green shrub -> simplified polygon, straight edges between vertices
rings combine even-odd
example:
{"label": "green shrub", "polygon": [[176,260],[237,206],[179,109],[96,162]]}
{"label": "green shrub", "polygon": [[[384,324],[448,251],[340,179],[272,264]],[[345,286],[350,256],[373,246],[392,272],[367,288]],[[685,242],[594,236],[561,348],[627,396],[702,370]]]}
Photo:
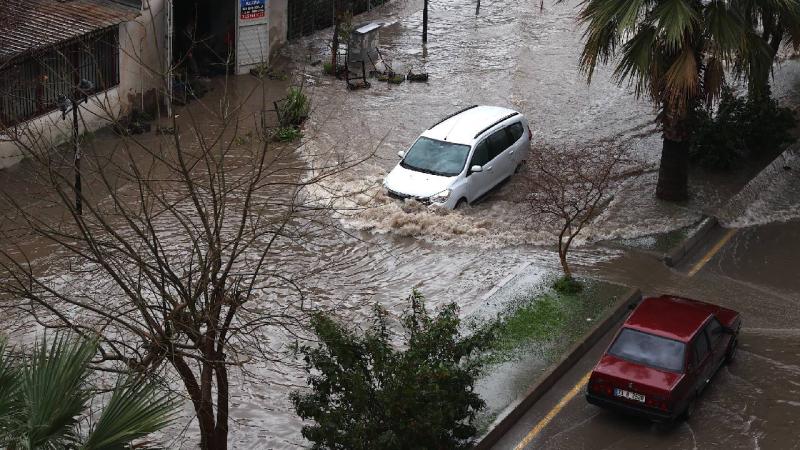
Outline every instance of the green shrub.
{"label": "green shrub", "polygon": [[306,421],[301,434],[312,443],[312,448],[384,449],[389,450],[422,449],[471,449],[478,431],[475,425],[476,415],[486,404],[475,391],[474,386],[483,366],[478,355],[492,346],[494,340],[493,327],[463,335],[457,305],[453,303],[443,306],[437,314],[429,314],[421,294],[414,290],[410,298],[410,308],[402,317],[403,332],[395,334],[391,329],[388,312],[376,304],[370,326],[364,332],[346,322],[338,321],[321,312],[311,316],[311,327],[318,341],[318,345],[305,345],[298,348],[303,357],[309,390],[291,392],[290,398],[297,414]]}
{"label": "green shrub", "polygon": [[278,115],[281,127],[296,127],[302,124],[308,116],[310,109],[310,101],[303,91],[301,87],[290,87],[286,98],[279,103],[278,110]]}
{"label": "green shrub", "polygon": [[789,109],[780,107],[775,100],[767,96],[765,100],[754,100],[738,96],[729,88],[725,88],[716,108],[697,108],[693,114],[694,127],[690,140],[690,159],[704,168],[712,170],[728,170],[739,164],[745,157],[776,152],[783,146],[795,140],[789,131],[793,128],[795,121],[794,113]]}
{"label": "green shrub", "polygon": [[334,75],[334,72],[332,63],[328,62],[325,62],[323,65],[323,72],[328,75]]}
{"label": "green shrub", "polygon": [[302,138],[303,134],[298,128],[292,127],[279,127],[276,131],[274,136],[276,140],[284,142],[291,142]]}
{"label": "green shrub", "polygon": [[571,295],[579,293],[582,289],[582,285],[579,281],[572,277],[563,276],[559,278],[554,282],[553,287],[555,291],[561,294],[566,295]]}

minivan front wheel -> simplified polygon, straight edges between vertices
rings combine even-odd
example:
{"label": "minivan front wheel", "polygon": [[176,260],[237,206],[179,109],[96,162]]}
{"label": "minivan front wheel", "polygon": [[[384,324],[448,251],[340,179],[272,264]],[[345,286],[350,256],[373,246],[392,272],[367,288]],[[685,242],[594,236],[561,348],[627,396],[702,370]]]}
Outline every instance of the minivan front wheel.
{"label": "minivan front wheel", "polygon": [[457,202],[454,208],[454,210],[459,210],[464,208],[464,207],[467,203],[466,199],[462,197]]}

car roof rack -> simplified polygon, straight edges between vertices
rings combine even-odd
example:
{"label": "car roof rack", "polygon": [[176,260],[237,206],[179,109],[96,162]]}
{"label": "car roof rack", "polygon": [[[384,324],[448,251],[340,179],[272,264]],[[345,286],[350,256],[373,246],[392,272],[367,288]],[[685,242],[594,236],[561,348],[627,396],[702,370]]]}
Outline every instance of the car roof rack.
{"label": "car roof rack", "polygon": [[478,107],[479,105],[475,104],[464,108],[453,113],[445,117],[437,122],[429,128],[429,130],[437,126],[443,122],[451,118],[468,110]]}
{"label": "car roof rack", "polygon": [[488,130],[501,123],[508,119],[513,117],[519,114],[518,112],[514,112],[512,113],[507,115],[498,120],[487,127],[478,132],[473,138],[474,139],[476,138]]}

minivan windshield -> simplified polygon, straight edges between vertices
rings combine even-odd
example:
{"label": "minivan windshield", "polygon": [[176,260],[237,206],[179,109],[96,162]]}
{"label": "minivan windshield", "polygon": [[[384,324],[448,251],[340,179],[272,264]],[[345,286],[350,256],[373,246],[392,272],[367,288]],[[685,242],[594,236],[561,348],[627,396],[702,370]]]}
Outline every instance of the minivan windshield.
{"label": "minivan windshield", "polygon": [[623,328],[616,340],[609,350],[610,354],[629,361],[656,368],[674,372],[681,372],[683,367],[685,344],[681,342],[627,328]]}
{"label": "minivan windshield", "polygon": [[420,137],[407,152],[404,158],[400,163],[402,167],[411,170],[443,176],[454,176],[459,174],[463,169],[470,150],[470,146],[431,139],[426,137]]}

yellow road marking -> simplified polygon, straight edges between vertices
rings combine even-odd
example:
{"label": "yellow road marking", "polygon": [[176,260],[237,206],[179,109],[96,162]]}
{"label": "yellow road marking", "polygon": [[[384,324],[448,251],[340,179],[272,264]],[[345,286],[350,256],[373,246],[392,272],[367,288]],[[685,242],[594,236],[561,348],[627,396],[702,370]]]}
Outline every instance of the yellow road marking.
{"label": "yellow road marking", "polygon": [[719,251],[733,236],[736,233],[737,229],[733,228],[728,230],[724,236],[696,263],[688,273],[688,277],[692,277],[719,252]]}
{"label": "yellow road marking", "polygon": [[545,428],[566,405],[568,403],[580,392],[587,383],[591,375],[591,371],[585,374],[581,379],[559,402],[542,420],[538,422],[515,448],[515,450],[522,450]]}

